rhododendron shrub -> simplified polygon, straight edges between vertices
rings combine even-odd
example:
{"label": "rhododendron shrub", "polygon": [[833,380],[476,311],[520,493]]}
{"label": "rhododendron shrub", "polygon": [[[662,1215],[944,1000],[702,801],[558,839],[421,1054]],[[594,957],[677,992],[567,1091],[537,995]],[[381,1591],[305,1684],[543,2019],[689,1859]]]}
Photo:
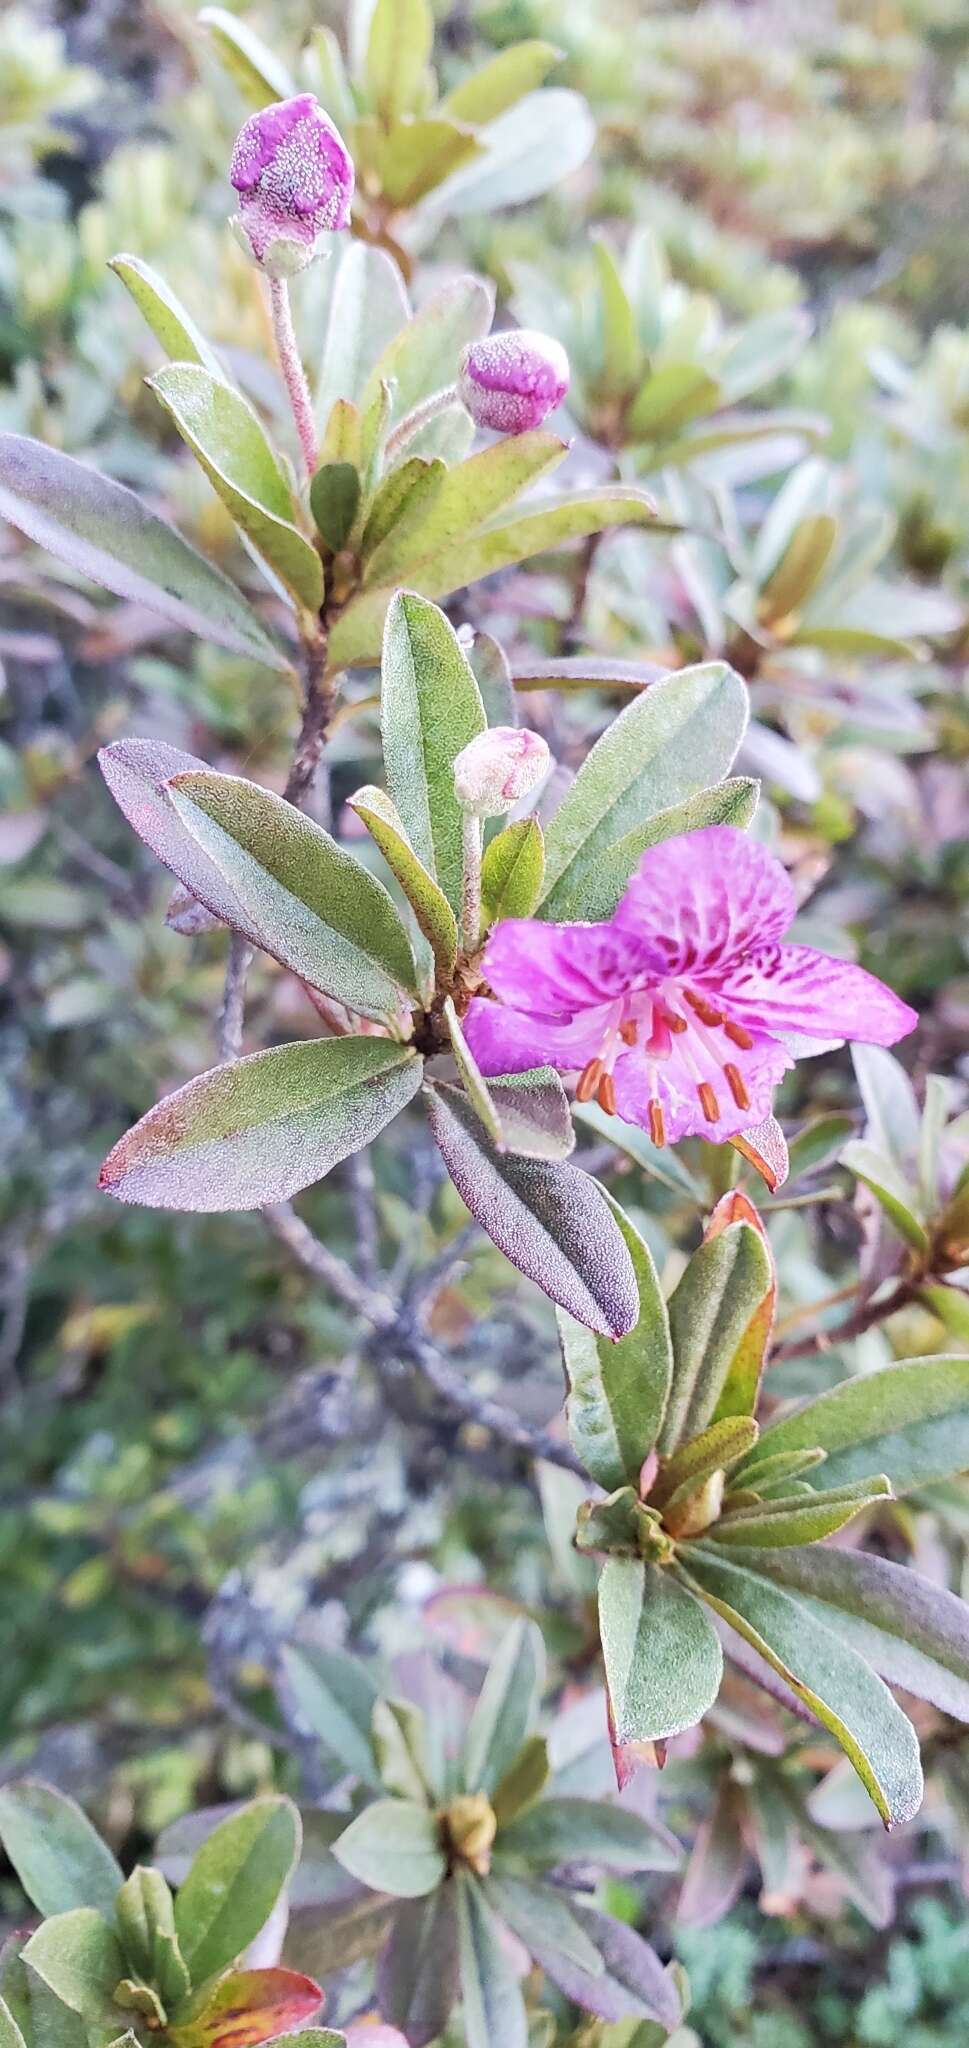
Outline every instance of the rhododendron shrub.
{"label": "rhododendron shrub", "polygon": [[[784,307],[733,334],[667,273],[643,229],[579,241],[592,280],[579,308],[522,264],[499,265],[502,290],[437,258],[442,222],[517,207],[581,169],[594,139],[580,96],[542,83],[558,52],[533,39],[439,89],[426,0],[381,0],[352,17],[347,50],[320,28],[293,75],[239,18],[208,8],[201,19],[245,104],[221,191],[267,360],[202,326],[137,252],[112,264],[165,360],[146,379],[154,428],[218,504],[209,553],[115,470],[14,429],[0,434],[0,513],[63,576],[89,630],[85,584],[121,599],[104,630],[196,638],[252,690],[235,722],[194,715],[187,680],[162,715],[99,719],[97,756],[110,797],[170,895],[163,943],[221,969],[219,1015],[158,1052],[157,1098],[111,1089],[96,1209],[254,1215],[275,1320],[285,1323],[284,1254],[308,1275],[367,1449],[352,1477],[309,1475],[300,1601],[280,1597],[269,1543],[261,1560],[271,1615],[254,1645],[234,1621],[235,1573],[205,1611],[197,1715],[234,1712],[256,1753],[200,1812],[164,1816],[154,1858],[127,1874],[74,1801],[33,1773],[0,1786],[0,1839],[39,1919],[0,1958],[0,2048],[244,2048],[293,2035],[313,2048],[643,2048],[684,2034],[690,1986],[671,1954],[670,1921],[709,1926],[760,1870],[766,1899],[801,1905],[812,1858],[876,1926],[891,1919],[890,1879],[862,1830],[910,1824],[923,1803],[923,1756],[964,1806],[959,1729],[969,1721],[969,1619],[956,1562],[969,1451],[969,1142],[961,1083],[935,1073],[935,988],[876,927],[879,811],[862,881],[840,881],[846,828],[807,744],[862,678],[966,627],[957,598],[873,576],[889,545],[882,522],[819,457],[811,412],[747,404],[797,367],[807,322]],[[440,1487],[465,1464],[501,1507],[437,1522]],[[136,1585],[162,1583],[183,1497],[175,1480]],[[125,1470],[107,1540],[129,1569]],[[659,1811],[665,1767],[688,1788],[674,1828]],[[543,1408],[523,1388],[533,1350],[549,1370]],[[849,1247],[852,1279],[829,1285],[824,1262]],[[310,1375],[315,1429],[334,1390]],[[333,1190],[335,1232],[308,1222]],[[118,863],[87,864],[117,897]],[[91,1598],[82,1559],[66,1599]]]}

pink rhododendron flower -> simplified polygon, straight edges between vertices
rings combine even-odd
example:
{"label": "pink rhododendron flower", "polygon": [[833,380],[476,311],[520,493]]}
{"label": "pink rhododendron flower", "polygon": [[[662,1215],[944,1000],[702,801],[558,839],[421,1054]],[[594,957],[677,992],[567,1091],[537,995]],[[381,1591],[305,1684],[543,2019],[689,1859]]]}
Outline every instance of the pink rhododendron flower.
{"label": "pink rhododendron flower", "polygon": [[288,276],[305,267],[315,257],[321,236],[347,227],[354,188],[354,164],[337,129],[311,93],[305,93],[268,106],[246,120],[235,141],[229,179],[240,196],[238,224],[257,262],[272,275]]}
{"label": "pink rhododendron flower", "polygon": [[462,357],[458,377],[459,395],[476,424],[512,436],[539,427],[566,395],[570,379],[568,358],[560,343],[534,330],[521,329],[498,332],[468,345]]}
{"label": "pink rhododendron flower", "polygon": [[520,1072],[542,1063],[578,1075],[577,1100],[597,1098],[602,1108],[644,1128],[658,1145],[694,1134],[723,1141],[767,1117],[773,1089],[794,1060],[787,1038],[795,1037],[802,1052],[849,1040],[889,1046],[914,1028],[917,1014],[874,977],[854,964],[782,940],[797,911],[792,885],[779,859],[735,827],[712,826],[659,844],[645,854],[611,920],[595,924],[556,924],[533,920],[510,921],[494,929],[483,956],[483,970],[497,1000],[475,998],[468,1009],[465,1032],[484,1075]]}

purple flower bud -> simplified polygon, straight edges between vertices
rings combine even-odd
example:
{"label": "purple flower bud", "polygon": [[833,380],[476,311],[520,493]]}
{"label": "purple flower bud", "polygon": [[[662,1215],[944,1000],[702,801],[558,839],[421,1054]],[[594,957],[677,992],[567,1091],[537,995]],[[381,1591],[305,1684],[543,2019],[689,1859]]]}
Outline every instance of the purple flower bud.
{"label": "purple flower bud", "polygon": [[564,398],[570,383],[569,362],[559,342],[532,329],[502,331],[468,345],[462,356],[457,383],[461,399],[477,425],[512,435],[539,427]]}
{"label": "purple flower bud", "polygon": [[336,127],[311,93],[272,104],[250,117],[237,136],[230,167],[230,179],[241,199],[236,223],[256,262],[272,276],[287,277],[306,267],[318,253],[322,236],[347,227],[354,188],[354,164]]}
{"label": "purple flower bud", "polygon": [[493,817],[507,813],[544,778],[549,768],[550,756],[546,741],[536,732],[526,729],[495,727],[475,738],[457,756],[454,763],[454,788],[459,802],[464,809],[479,817]]}

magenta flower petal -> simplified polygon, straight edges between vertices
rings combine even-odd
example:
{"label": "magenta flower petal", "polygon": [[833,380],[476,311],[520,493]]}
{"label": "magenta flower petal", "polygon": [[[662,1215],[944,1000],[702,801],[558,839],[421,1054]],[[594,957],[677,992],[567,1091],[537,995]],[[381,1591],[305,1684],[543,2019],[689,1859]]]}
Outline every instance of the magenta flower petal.
{"label": "magenta flower petal", "polygon": [[753,948],[782,937],[796,916],[796,902],[791,882],[777,857],[735,827],[712,826],[662,842],[645,853],[614,916],[614,925],[653,949],[667,972],[716,970]]}
{"label": "magenta flower petal", "polygon": [[633,936],[618,929],[614,921],[591,925],[554,924],[531,919],[504,922],[494,930],[483,955],[483,971],[494,992],[502,1001],[545,1016],[566,1016],[624,995],[638,977],[648,978],[652,970],[652,953]]}
{"label": "magenta flower petal", "polygon": [[[639,1051],[624,1053],[615,1064],[616,1113],[626,1121],[651,1129],[650,1102],[658,1101],[662,1114],[665,1140],[670,1143],[689,1136],[701,1136],[719,1144],[769,1115],[773,1091],[793,1061],[783,1044],[762,1034],[749,1049],[726,1048],[730,1061],[718,1062],[707,1044],[694,1041],[686,1058],[679,1051],[676,1039],[669,1058],[652,1069]],[[727,1063],[742,1078],[741,1103],[736,1100],[725,1071]],[[698,1078],[709,1092],[702,1101],[698,1091]]]}
{"label": "magenta flower petal", "polygon": [[889,1046],[908,1034],[917,1024],[917,1013],[878,979],[855,964],[822,953],[801,944],[764,947],[730,967],[720,983],[720,994],[732,1017],[749,1027],[757,1026],[773,1033],[800,1033],[827,1043],[849,1041]]}
{"label": "magenta flower petal", "polygon": [[545,1018],[501,1003],[475,997],[470,1004],[463,1024],[467,1041],[481,1072],[489,1076],[524,1072],[538,1065],[550,1065],[565,1073],[581,1069],[595,1056],[617,1005],[589,1007],[571,1020]]}

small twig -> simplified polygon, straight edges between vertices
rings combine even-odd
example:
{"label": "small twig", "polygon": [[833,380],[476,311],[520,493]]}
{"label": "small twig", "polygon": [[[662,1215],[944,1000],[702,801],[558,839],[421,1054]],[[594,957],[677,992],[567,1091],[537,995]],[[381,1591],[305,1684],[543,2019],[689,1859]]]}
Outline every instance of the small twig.
{"label": "small twig", "polygon": [[438,1256],[421,1270],[416,1271],[405,1289],[404,1298],[411,1313],[415,1314],[429,1304],[449,1281],[455,1270],[463,1261],[466,1253],[480,1235],[480,1226],[471,1219],[444,1248]]}
{"label": "small twig", "polygon": [[913,1300],[916,1291],[912,1281],[903,1281],[885,1299],[864,1302],[854,1315],[832,1329],[824,1329],[802,1339],[795,1338],[773,1350],[769,1362],[772,1366],[790,1359],[798,1359],[825,1353],[859,1337],[906,1306]]}
{"label": "small twig", "polygon": [[274,335],[279,363],[286,385],[308,476],[314,476],[318,461],[315,417],[310,393],[302,363],[293,324],[287,279],[272,277],[270,281],[270,300]]}
{"label": "small twig", "polygon": [[377,1359],[395,1356],[416,1369],[446,1405],[520,1452],[555,1464],[584,1476],[584,1469],[569,1446],[547,1430],[532,1427],[503,1405],[473,1391],[461,1374],[417,1327],[408,1304],[395,1304],[386,1294],[362,1282],[350,1267],[315,1236],[287,1202],[262,1211],[270,1227],[304,1268],[330,1288],[340,1301],[369,1324],[374,1336],[369,1347]]}
{"label": "small twig", "polygon": [[315,634],[303,642],[304,699],[302,720],[283,796],[298,809],[303,805],[311,792],[321,763],[329,719],[333,709],[333,688],[326,678],[327,636],[322,624]]}
{"label": "small twig", "polygon": [[462,938],[469,953],[477,948],[480,936],[482,908],[481,885],[482,851],[482,829],[480,817],[469,811],[465,811],[463,821]]}
{"label": "small twig", "polygon": [[379,1271],[379,1252],[375,1179],[369,1151],[365,1149],[350,1155],[345,1163],[349,1187],[355,1235],[357,1268],[364,1280],[374,1283]]}
{"label": "small twig", "polygon": [[236,1061],[241,1054],[243,1041],[247,979],[253,956],[253,949],[241,934],[233,932],[230,936],[221,1010],[219,1021],[219,1054],[221,1062]]}

